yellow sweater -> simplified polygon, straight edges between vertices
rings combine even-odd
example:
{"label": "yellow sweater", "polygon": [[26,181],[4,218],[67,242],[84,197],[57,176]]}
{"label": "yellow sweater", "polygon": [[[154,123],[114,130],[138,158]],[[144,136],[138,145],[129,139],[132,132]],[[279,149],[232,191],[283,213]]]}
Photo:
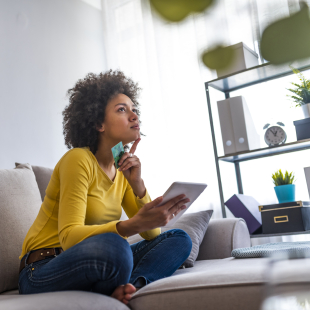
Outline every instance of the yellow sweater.
{"label": "yellow sweater", "polygon": [[[123,239],[128,239],[118,233],[116,226],[122,214],[122,207],[129,218],[131,218],[147,203],[151,201],[148,191],[142,199],[137,198],[123,173],[117,170],[114,181],[111,180],[99,165],[96,158],[87,146],[79,148],[74,148],[65,153],[56,165],[54,169],[49,183],[46,189],[44,200],[34,222],[27,233],[23,243],[20,259],[29,251],[44,248],[61,247],[66,250],[85,239],[92,236],[109,232],[119,234]],[[141,237],[147,240],[151,240],[161,233],[160,227],[139,233]]]}

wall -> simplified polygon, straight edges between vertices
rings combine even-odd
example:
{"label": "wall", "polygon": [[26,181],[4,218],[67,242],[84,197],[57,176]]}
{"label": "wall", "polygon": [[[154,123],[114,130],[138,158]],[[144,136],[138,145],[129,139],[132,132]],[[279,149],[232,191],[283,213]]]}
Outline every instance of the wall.
{"label": "wall", "polygon": [[85,2],[78,0],[0,0],[0,141],[1,145],[0,160],[0,169],[11,169],[15,167],[15,162],[27,162],[32,165],[37,165],[53,168],[64,153],[68,150],[64,143],[64,137],[62,131],[62,111],[69,102],[65,92],[74,85],[76,81],[90,72],[98,73],[107,70],[105,58],[102,21],[102,13],[99,6],[92,5],[90,0]]}

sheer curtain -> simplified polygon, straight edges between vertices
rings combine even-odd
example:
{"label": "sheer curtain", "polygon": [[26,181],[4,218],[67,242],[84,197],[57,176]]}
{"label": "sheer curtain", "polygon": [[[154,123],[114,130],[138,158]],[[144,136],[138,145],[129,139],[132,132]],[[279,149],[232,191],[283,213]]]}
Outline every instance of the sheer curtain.
{"label": "sheer curtain", "polygon": [[[200,60],[200,56],[204,49],[211,47],[218,42],[229,45],[243,42],[259,54],[259,38],[265,27],[273,21],[293,13],[299,9],[299,1],[277,0],[273,1],[263,0],[220,0],[212,7],[204,13],[189,16],[180,23],[169,23],[152,10],[148,0],[102,0],[106,54],[108,68],[121,70],[139,84],[142,89],[140,98],[142,123],[141,132],[145,134],[138,145],[136,153],[142,164],[142,176],[152,199],[162,195],[173,181],[203,182],[209,185],[186,213],[210,209],[214,210],[213,219],[222,217],[214,155],[204,83],[217,77],[216,72],[206,68]],[[254,196],[261,204],[277,203],[270,174],[279,168],[295,170],[298,179],[296,195],[297,200],[309,200],[302,167],[310,166],[308,151],[303,151],[240,164],[245,194]],[[284,112],[279,115],[279,107],[275,104],[280,93],[282,108],[285,97],[285,87],[289,86],[289,79],[269,83],[265,83],[230,94],[231,96],[242,95],[246,97],[258,131],[263,141],[263,125],[269,121],[265,118],[267,106],[274,105],[273,113],[282,120],[295,115],[300,120],[297,109],[293,114],[290,110],[281,108]],[[231,163],[220,162],[225,202],[237,191],[234,167]],[[216,106],[216,101],[225,98],[223,94],[211,88],[210,92],[218,155],[224,155]],[[252,239],[253,244],[284,240],[308,240],[306,236]],[[288,141],[296,140],[294,125],[287,127],[289,135]],[[228,210],[227,217],[234,217]],[[265,62],[260,56],[259,63]],[[277,96],[272,97],[276,89]],[[122,218],[128,218],[123,212]]]}
{"label": "sheer curtain", "polygon": [[198,27],[194,18],[188,18],[183,24],[169,25],[164,22],[150,10],[149,2],[137,0],[130,1],[112,0],[103,2],[103,10],[105,25],[105,41],[108,67],[114,69],[118,68],[138,82],[143,89],[140,96],[142,125],[141,130],[146,136],[142,136],[136,152],[142,162],[142,176],[152,199],[164,194],[173,181],[203,182],[209,184],[206,189],[187,212],[195,212],[208,209],[214,209],[214,217],[221,217],[221,212],[210,126],[203,81],[214,78],[214,74],[204,68],[197,60],[198,50],[205,43],[200,39],[204,34],[206,25],[201,21]]}

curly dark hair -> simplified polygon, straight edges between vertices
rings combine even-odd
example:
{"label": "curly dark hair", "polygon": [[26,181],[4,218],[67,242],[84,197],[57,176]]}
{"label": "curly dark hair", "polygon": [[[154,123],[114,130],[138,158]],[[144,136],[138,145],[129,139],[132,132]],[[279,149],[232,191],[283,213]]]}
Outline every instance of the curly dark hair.
{"label": "curly dark hair", "polygon": [[[125,76],[123,72],[119,70],[112,71],[111,69],[108,71],[97,75],[93,73],[88,73],[84,79],[79,79],[73,88],[69,89],[66,94],[69,98],[69,105],[67,105],[62,113],[64,117],[63,122],[63,132],[65,139],[65,144],[69,149],[77,147],[82,147],[89,146],[94,155],[98,148],[99,131],[95,127],[100,128],[105,118],[105,112],[108,101],[118,94],[124,94],[130,98],[137,110],[137,114],[139,117],[139,122],[141,125],[139,105],[138,99],[141,88],[129,78]],[[124,145],[125,152],[129,149],[129,145]],[[141,135],[145,135],[140,132]]]}

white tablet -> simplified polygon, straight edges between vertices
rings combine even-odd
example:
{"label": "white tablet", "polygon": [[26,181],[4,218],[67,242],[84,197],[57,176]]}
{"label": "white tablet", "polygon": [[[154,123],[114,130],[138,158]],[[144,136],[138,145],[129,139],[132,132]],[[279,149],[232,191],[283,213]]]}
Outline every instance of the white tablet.
{"label": "white tablet", "polygon": [[172,184],[164,194],[163,197],[163,201],[157,206],[155,207],[158,207],[164,204],[171,199],[182,194],[183,194],[187,195],[185,196],[191,200],[183,205],[187,207],[183,210],[182,210],[172,219],[164,226],[161,227],[169,227],[173,226],[176,222],[182,215],[192,204],[200,195],[205,189],[207,186],[207,184],[203,183],[178,182],[173,182]]}

